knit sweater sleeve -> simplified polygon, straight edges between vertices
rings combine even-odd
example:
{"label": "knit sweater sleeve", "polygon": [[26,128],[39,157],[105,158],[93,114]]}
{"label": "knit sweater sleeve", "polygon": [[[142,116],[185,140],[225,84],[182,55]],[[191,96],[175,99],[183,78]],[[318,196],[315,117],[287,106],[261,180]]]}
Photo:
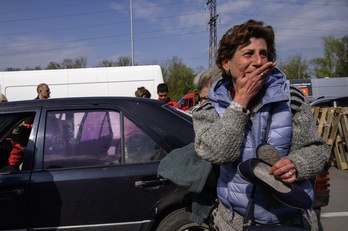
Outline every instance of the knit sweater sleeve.
{"label": "knit sweater sleeve", "polygon": [[286,158],[290,159],[295,164],[297,171],[297,176],[298,180],[314,178],[323,168],[329,157],[328,147],[325,141],[319,136],[316,128],[308,101],[302,91],[295,87],[291,87],[291,107],[293,118],[292,127],[293,125],[292,143],[290,151]]}
{"label": "knit sweater sleeve", "polygon": [[209,161],[215,164],[220,164],[234,161],[239,157],[241,144],[243,140],[245,126],[248,120],[248,114],[230,107],[227,108],[222,118],[219,117],[216,111],[210,102],[207,102],[193,113],[193,122],[195,133],[195,148],[197,153],[201,158]]}

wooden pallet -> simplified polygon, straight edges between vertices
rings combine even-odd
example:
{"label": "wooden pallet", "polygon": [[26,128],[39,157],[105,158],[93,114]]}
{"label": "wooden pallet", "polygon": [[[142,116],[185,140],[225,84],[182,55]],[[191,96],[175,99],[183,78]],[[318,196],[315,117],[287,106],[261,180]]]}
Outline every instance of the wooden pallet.
{"label": "wooden pallet", "polygon": [[346,154],[348,151],[348,142],[347,144],[348,136],[348,124],[347,120],[348,116],[348,107],[341,108],[343,107],[312,107],[312,113],[317,126],[317,130],[320,136],[326,141],[329,146],[329,150],[330,154],[329,162],[331,165],[335,165],[338,169],[348,169],[348,164]]}

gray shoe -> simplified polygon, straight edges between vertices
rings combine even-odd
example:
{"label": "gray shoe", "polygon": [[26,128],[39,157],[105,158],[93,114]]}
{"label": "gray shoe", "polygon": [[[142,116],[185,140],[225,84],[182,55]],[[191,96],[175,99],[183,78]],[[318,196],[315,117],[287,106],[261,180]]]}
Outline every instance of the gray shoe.
{"label": "gray shoe", "polygon": [[257,158],[267,163],[272,166],[278,161],[280,160],[280,156],[279,153],[275,147],[271,145],[267,144],[260,146],[257,151]]}
{"label": "gray shoe", "polygon": [[268,174],[269,165],[261,160],[260,159],[252,158],[240,163],[237,168],[240,176],[247,181],[259,185],[265,189],[269,192],[278,200],[282,203],[291,207],[296,208],[305,209],[309,209],[312,205],[312,201],[308,194],[296,183],[289,184],[277,179],[272,175]]}

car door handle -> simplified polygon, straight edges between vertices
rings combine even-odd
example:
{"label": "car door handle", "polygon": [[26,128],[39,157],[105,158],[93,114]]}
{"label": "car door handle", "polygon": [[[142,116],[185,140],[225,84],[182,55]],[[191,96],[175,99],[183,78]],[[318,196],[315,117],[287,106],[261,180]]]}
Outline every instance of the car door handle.
{"label": "car door handle", "polygon": [[151,180],[141,181],[136,181],[135,184],[136,187],[151,187],[163,185],[171,183],[170,182],[170,180],[162,178],[158,178],[160,179]]}
{"label": "car door handle", "polygon": [[0,192],[0,196],[9,196],[16,195],[20,195],[24,193],[24,189],[15,189],[8,191],[4,191]]}

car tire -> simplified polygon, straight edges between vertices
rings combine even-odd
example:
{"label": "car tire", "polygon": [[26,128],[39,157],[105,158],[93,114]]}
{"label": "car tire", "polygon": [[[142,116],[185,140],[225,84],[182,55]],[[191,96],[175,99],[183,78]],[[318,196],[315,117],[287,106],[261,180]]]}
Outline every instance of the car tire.
{"label": "car tire", "polygon": [[156,231],[208,231],[209,229],[208,225],[204,223],[201,225],[199,225],[193,222],[189,219],[191,213],[187,211],[186,211],[185,207],[180,209],[176,210],[169,214],[161,221],[156,229]]}

